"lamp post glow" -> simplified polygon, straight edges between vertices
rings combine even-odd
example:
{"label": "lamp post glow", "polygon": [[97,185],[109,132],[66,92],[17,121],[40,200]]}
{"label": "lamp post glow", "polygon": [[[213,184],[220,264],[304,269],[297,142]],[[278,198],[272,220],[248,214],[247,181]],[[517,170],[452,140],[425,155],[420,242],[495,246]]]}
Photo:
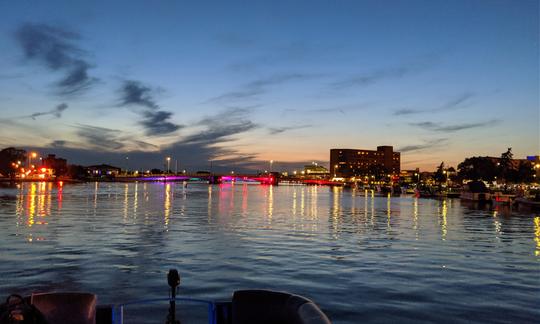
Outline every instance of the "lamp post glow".
{"label": "lamp post glow", "polygon": [[32,166],[32,159],[36,158],[37,157],[37,153],[35,152],[31,152],[29,156],[29,161],[28,161],[29,163],[28,168],[31,168]]}
{"label": "lamp post glow", "polygon": [[166,159],[167,163],[167,173],[170,173],[170,163],[171,157],[167,157]]}

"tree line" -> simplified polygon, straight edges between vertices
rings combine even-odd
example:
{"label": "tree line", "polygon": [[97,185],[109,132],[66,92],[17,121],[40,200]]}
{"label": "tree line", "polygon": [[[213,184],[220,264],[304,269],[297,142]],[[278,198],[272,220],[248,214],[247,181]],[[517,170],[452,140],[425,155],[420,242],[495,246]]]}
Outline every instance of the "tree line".
{"label": "tree line", "polygon": [[485,157],[473,157],[467,158],[458,165],[457,180],[477,180],[492,181],[496,180],[502,183],[529,183],[535,181],[535,171],[532,161],[522,160],[517,161],[513,160],[513,154],[510,147],[506,152],[503,152],[499,158]]}

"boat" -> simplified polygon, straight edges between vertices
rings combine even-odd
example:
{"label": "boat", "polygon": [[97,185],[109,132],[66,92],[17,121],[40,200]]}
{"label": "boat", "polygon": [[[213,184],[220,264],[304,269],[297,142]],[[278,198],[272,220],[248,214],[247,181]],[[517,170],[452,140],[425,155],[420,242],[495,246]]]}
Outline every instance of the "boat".
{"label": "boat", "polygon": [[416,192],[415,188],[409,187],[408,186],[405,190],[405,193],[408,194],[415,194]]}
{"label": "boat", "polygon": [[487,187],[484,182],[480,181],[471,181],[463,186],[460,197],[463,200],[478,202],[491,202],[491,195]]}
{"label": "boat", "polygon": [[516,197],[516,195],[514,194],[506,194],[499,191],[495,191],[491,196],[492,202],[495,204],[504,204],[511,205]]}
{"label": "boat", "polygon": [[[0,323],[73,324],[124,324],[124,312],[126,308],[142,308],[150,304],[169,302],[168,314],[161,315],[165,320],[165,324],[180,324],[179,317],[176,310],[176,303],[182,303],[188,305],[201,305],[207,308],[208,324],[284,323],[299,324],[328,324],[332,323],[314,302],[304,297],[284,292],[265,290],[239,290],[234,292],[230,301],[216,301],[176,296],[180,282],[180,277],[176,268],[168,271],[167,279],[170,289],[169,297],[163,298],[129,301],[121,304],[107,305],[98,305],[96,295],[90,293],[70,292],[39,293],[26,297],[11,295],[4,304],[0,305]],[[185,324],[190,322],[182,319]]]}
{"label": "boat", "polygon": [[514,203],[517,205],[518,209],[522,209],[534,211],[540,211],[540,199],[538,200],[533,199],[524,197],[517,197],[519,198],[515,198]]}
{"label": "boat", "polygon": [[445,198],[459,198],[461,194],[461,192],[454,190],[456,189],[451,188],[447,188],[442,190],[437,190],[434,192],[434,196],[435,196],[442,199]]}
{"label": "boat", "polygon": [[435,191],[433,187],[425,185],[421,185],[416,188],[416,192],[415,196],[417,197],[426,198],[431,198],[436,197]]}

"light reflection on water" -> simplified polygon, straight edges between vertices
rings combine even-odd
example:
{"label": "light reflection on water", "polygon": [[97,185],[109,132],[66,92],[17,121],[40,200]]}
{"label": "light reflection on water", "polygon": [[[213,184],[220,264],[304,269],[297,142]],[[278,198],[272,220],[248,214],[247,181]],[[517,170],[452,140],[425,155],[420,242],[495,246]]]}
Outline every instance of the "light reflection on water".
{"label": "light reflection on water", "polygon": [[58,289],[94,291],[103,303],[118,302],[140,298],[166,296],[165,272],[171,267],[177,267],[183,276],[182,294],[198,297],[225,298],[235,289],[262,288],[291,291],[311,297],[338,323],[366,321],[381,322],[450,322],[461,321],[484,322],[533,322],[540,316],[537,305],[540,283],[540,215],[514,213],[508,207],[480,208],[465,205],[457,199],[433,200],[410,197],[375,196],[373,192],[314,186],[262,186],[239,184],[208,185],[175,183],[92,183],[63,186],[51,183],[23,183],[17,186],[0,188],[0,239],[2,250],[0,293],[5,296],[12,292],[27,293],[31,291]]}

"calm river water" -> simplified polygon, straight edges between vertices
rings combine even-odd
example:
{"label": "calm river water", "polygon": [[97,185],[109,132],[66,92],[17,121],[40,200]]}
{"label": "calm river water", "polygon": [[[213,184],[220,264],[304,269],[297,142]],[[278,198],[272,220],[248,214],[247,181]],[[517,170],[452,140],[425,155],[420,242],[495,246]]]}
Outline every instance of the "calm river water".
{"label": "calm river water", "polygon": [[[172,267],[177,268],[182,276],[180,295],[204,298],[227,298],[235,289],[264,288],[294,292],[314,299],[335,323],[384,322],[538,322],[540,315],[540,215],[513,212],[508,209],[476,209],[462,204],[459,199],[442,200],[418,199],[409,196],[395,197],[376,197],[341,188],[309,186],[218,185],[170,183],[89,183],[59,186],[53,183],[24,183],[17,186],[0,188],[0,298],[14,292],[25,294],[35,291],[64,290],[89,291],[97,293],[101,303],[116,303],[151,297],[167,297],[166,271]],[[163,313],[150,313],[144,323],[155,317],[164,323],[166,307],[162,307]]]}

